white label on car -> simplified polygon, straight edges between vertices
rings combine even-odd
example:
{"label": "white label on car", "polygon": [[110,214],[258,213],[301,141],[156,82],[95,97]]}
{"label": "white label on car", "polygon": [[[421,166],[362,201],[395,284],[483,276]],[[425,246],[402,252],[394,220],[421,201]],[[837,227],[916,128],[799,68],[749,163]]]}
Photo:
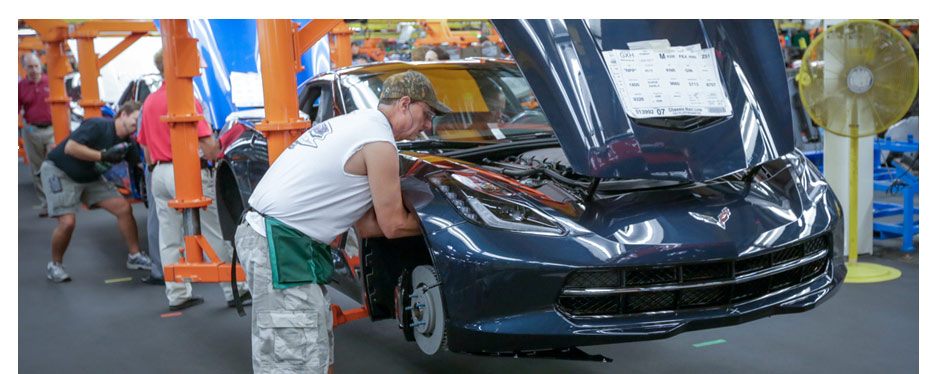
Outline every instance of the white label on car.
{"label": "white label on car", "polygon": [[506,137],[500,129],[497,123],[488,122],[487,124],[493,136],[498,140],[505,139]]}
{"label": "white label on car", "polygon": [[718,117],[732,115],[732,108],[719,75],[714,49],[710,48],[701,49],[699,45],[659,48],[661,43],[646,43],[649,49],[615,50],[602,52],[612,79],[627,114],[633,118],[651,118],[685,116],[699,116]]}
{"label": "white label on car", "polygon": [[264,103],[262,79],[261,74],[254,72],[230,72],[231,95],[233,103],[238,107],[263,107]]}

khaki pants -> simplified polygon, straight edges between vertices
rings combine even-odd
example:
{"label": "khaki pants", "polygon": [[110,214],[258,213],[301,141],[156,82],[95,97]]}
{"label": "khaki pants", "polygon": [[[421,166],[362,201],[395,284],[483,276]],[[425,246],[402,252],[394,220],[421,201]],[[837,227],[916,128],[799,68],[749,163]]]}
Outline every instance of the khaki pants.
{"label": "khaki pants", "polygon": [[90,208],[103,201],[114,198],[122,197],[116,189],[102,178],[88,183],[79,183],[72,180],[51,161],[46,160],[42,165],[40,171],[44,192],[48,199],[48,213],[50,217],[56,217],[68,214],[76,214],[82,202]]}
{"label": "khaki pants", "polygon": [[254,373],[326,373],[333,360],[334,340],[332,328],[333,319],[330,307],[330,302],[325,286],[310,284],[281,289],[274,289],[267,240],[253,229],[248,223],[244,222],[237,228],[235,236],[236,247],[253,297],[251,316],[252,328],[252,357]]}
{"label": "khaki pants", "polygon": [[27,159],[32,172],[33,182],[36,193],[40,203],[40,211],[47,211],[47,201],[43,191],[40,176],[40,168],[47,155],[54,146],[54,139],[53,126],[48,126],[42,128],[30,125],[26,125],[22,130],[22,136]]}
{"label": "khaki pants", "polygon": [[[159,244],[160,258],[163,266],[178,263],[181,256],[179,250],[184,247],[183,221],[181,212],[168,206],[168,202],[175,198],[174,170],[172,164],[158,164],[152,172],[152,188],[150,192],[154,198],[159,222]],[[211,170],[201,169],[202,193],[213,201],[208,207],[199,211],[201,232],[221,261],[230,262],[232,257],[232,253],[229,247],[223,242],[215,197],[215,182]],[[166,295],[170,305],[178,305],[192,297],[192,288],[190,283],[170,282],[170,279],[165,279]],[[226,300],[233,300],[233,296],[229,282],[220,282]],[[246,290],[243,283],[238,283],[239,293],[244,293]]]}

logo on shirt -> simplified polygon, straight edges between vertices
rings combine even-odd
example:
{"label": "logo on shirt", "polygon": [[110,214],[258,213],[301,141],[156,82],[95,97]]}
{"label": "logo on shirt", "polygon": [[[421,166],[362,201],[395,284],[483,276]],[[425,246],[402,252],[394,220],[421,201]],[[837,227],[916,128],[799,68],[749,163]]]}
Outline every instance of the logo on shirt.
{"label": "logo on shirt", "polygon": [[313,126],[287,148],[291,149],[298,145],[311,147],[313,148],[317,148],[320,142],[324,140],[332,131],[330,124],[327,122],[323,122]]}

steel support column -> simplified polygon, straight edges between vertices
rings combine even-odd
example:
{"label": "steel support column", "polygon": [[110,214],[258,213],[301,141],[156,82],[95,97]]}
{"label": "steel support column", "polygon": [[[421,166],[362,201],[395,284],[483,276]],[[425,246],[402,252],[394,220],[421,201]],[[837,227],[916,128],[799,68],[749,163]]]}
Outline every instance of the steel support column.
{"label": "steel support column", "polygon": [[265,20],[257,20],[257,25],[265,110],[265,118],[257,127],[267,139],[269,163],[272,165],[278,156],[300,135],[310,126],[309,121],[299,118],[296,73],[302,68],[295,56],[299,55],[295,49],[296,27],[291,20],[277,19]]}
{"label": "steel support column", "polygon": [[65,87],[64,77],[68,72],[68,62],[64,50],[65,38],[58,40],[50,41],[46,43],[48,66],[49,96],[47,100],[50,103],[54,133],[54,141],[57,144],[64,140],[69,136],[71,129],[69,99]]}
{"label": "steel support column", "polygon": [[[196,40],[189,35],[187,20],[161,20],[162,31],[164,71],[164,82],[166,86],[168,103],[168,113],[160,119],[170,124],[170,138],[172,150],[176,197],[167,204],[172,208],[183,211],[184,245],[184,256],[179,263],[164,266],[164,276],[167,281],[217,282],[230,280],[230,264],[221,263],[211,246],[200,233],[199,220],[200,209],[208,206],[212,200],[203,195],[198,150],[197,122],[204,118],[196,112],[192,78],[199,75],[199,60]],[[237,279],[244,280],[244,272],[238,267]],[[206,264],[203,260],[203,254],[208,256],[211,262]]]}
{"label": "steel support column", "polygon": [[84,119],[102,117],[101,108],[105,103],[99,99],[99,93],[98,80],[100,73],[97,64],[97,55],[94,48],[94,35],[77,37],[79,73],[80,73],[82,99],[78,102],[84,110]]}
{"label": "steel support column", "polygon": [[341,22],[336,27],[332,29],[331,33],[334,39],[334,42],[332,46],[333,51],[332,56],[332,61],[334,64],[336,69],[350,66],[352,65],[351,40],[352,31],[347,26],[345,22]]}

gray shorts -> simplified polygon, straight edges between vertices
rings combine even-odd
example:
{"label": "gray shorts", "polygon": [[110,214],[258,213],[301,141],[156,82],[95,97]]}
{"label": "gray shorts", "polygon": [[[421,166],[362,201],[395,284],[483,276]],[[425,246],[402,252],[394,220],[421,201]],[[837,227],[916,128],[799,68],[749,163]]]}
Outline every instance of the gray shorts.
{"label": "gray shorts", "polygon": [[325,286],[311,284],[281,289],[273,289],[267,240],[253,229],[248,223],[244,222],[237,228],[235,238],[237,251],[247,278],[248,285],[253,297],[252,308],[252,357],[254,373],[326,373],[334,360],[333,352],[334,342],[332,327],[333,320],[328,295]]}
{"label": "gray shorts", "polygon": [[50,217],[54,217],[69,214],[75,214],[78,210],[80,202],[89,207],[92,207],[102,201],[121,196],[113,186],[101,179],[87,183],[79,183],[72,180],[60,169],[50,161],[44,161],[40,169],[40,173],[43,191],[47,199],[48,213]]}

